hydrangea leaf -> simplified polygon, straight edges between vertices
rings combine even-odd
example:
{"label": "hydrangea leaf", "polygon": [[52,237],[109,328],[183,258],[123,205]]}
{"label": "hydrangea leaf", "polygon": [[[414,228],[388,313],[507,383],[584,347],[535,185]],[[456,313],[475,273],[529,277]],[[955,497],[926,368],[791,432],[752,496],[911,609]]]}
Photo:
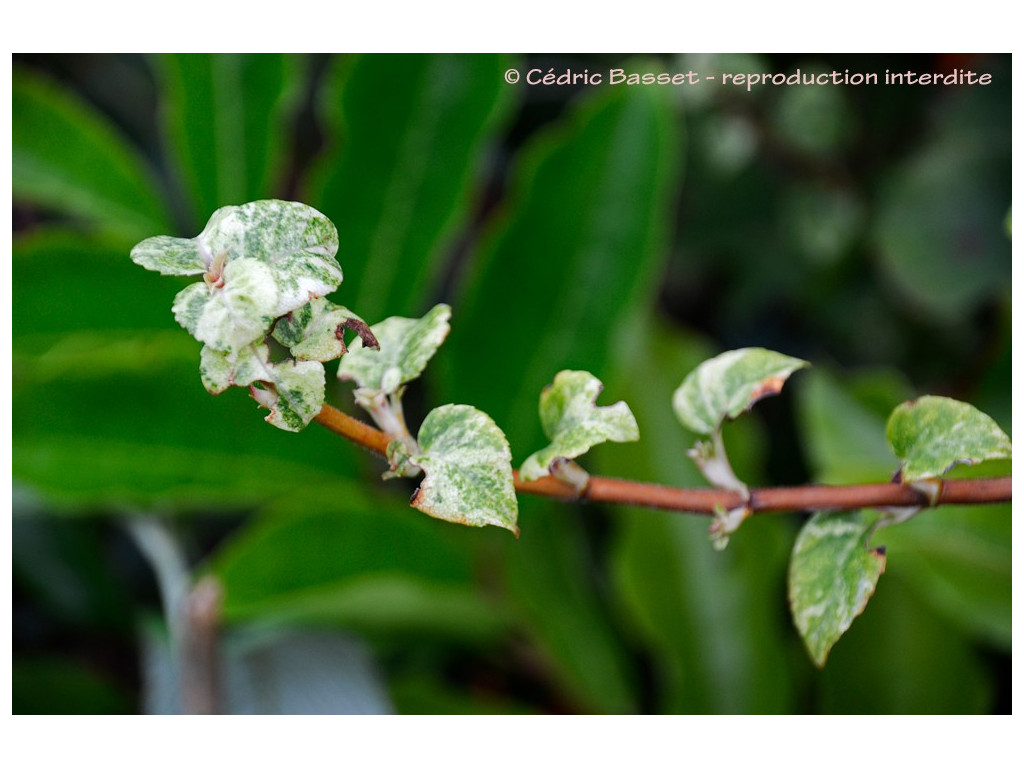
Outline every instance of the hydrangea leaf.
{"label": "hydrangea leaf", "polygon": [[322,296],[335,290],[342,281],[342,272],[335,258],[338,246],[337,231],[329,219],[315,209],[300,203],[277,200],[261,200],[238,206],[227,206],[214,212],[203,231],[196,238],[188,239],[161,236],[147,239],[133,248],[131,258],[144,267],[167,274],[197,274],[206,272],[214,282],[219,276],[220,267],[238,260],[251,259],[266,265],[270,269],[277,294],[277,304],[272,310],[273,317],[280,316],[307,303],[314,296]]}
{"label": "hydrangea leaf", "polygon": [[815,664],[822,668],[831,649],[865,607],[873,594],[886,562],[884,549],[869,549],[867,545],[872,525],[862,511],[849,513],[817,513],[803,526],[795,543],[789,570],[789,601],[795,623]]}
{"label": "hydrangea leaf", "polygon": [[251,259],[243,259],[226,264],[220,281],[212,283],[205,281],[188,286],[175,297],[173,312],[178,322],[198,340],[221,352],[236,352],[242,347],[263,338],[270,327],[279,298],[272,273],[266,265]]}
{"label": "hydrangea leaf", "polygon": [[691,372],[676,390],[673,397],[673,407],[677,416],[684,426],[698,434],[709,435],[718,430],[724,420],[734,418],[752,407],[759,399],[779,393],[790,374],[809,365],[806,361],[761,348],[745,348],[726,352],[704,362]]}
{"label": "hydrangea leaf", "polygon": [[366,323],[354,313],[323,298],[317,298],[279,319],[273,331],[273,337],[290,349],[292,356],[298,359],[325,362],[338,358],[347,353],[347,346],[344,340],[345,329],[354,331],[367,348],[376,350],[380,346]]}
{"label": "hydrangea leaf", "polygon": [[902,404],[893,411],[887,424],[886,435],[897,457],[902,460],[902,477],[905,482],[940,476],[957,463],[974,464],[990,459],[1012,458],[1012,445],[1009,438],[991,417],[966,403],[940,396],[926,396]]}
{"label": "hydrangea leaf", "polygon": [[419,319],[391,317],[369,328],[380,344],[380,351],[372,351],[359,340],[354,341],[348,354],[343,357],[339,366],[338,377],[344,381],[353,381],[359,387],[390,395],[404,384],[417,378],[448,335],[451,308],[440,303]]}
{"label": "hydrangea leaf", "polygon": [[639,432],[636,421],[627,404],[621,401],[610,406],[596,407],[596,400],[603,387],[599,379],[585,371],[564,370],[557,374],[552,384],[545,387],[541,393],[539,411],[544,433],[552,441],[547,447],[533,454],[523,464],[519,474],[527,482],[548,475],[551,462],[558,458],[573,459],[582,455],[595,445],[606,441],[625,442],[639,440]]}
{"label": "hydrangea leaf", "polygon": [[424,420],[419,435],[420,455],[409,457],[408,462],[422,469],[426,476],[410,502],[414,507],[433,517],[470,526],[496,525],[511,530],[518,536],[517,518],[518,510],[511,465],[511,452],[505,435],[486,414],[468,405],[445,405],[431,411]]}
{"label": "hydrangea leaf", "polygon": [[218,394],[231,386],[250,386],[251,395],[271,412],[265,420],[286,431],[300,431],[321,411],[325,398],[325,372],[321,362],[288,360],[280,362],[271,362],[269,347],[264,343],[247,345],[234,352],[222,352],[207,346],[202,349],[200,371],[204,386],[213,394]]}

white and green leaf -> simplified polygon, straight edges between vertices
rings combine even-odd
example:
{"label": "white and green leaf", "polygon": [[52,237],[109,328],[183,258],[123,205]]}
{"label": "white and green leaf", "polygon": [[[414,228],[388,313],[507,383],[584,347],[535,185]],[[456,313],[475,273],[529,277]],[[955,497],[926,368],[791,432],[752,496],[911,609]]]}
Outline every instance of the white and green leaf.
{"label": "white and green leaf", "polygon": [[214,212],[203,231],[197,237],[189,239],[160,236],[144,240],[132,249],[132,258],[142,266],[166,274],[207,274],[214,283],[219,277],[220,266],[239,260],[250,259],[268,266],[277,295],[277,304],[272,310],[273,317],[280,316],[307,303],[313,297],[325,295],[335,290],[342,281],[342,272],[335,258],[338,246],[337,231],[329,219],[314,209],[301,203],[276,200],[261,200],[238,206],[227,206]]}
{"label": "white and green leaf", "polygon": [[809,365],[806,361],[761,348],[745,348],[726,352],[704,362],[689,374],[673,395],[673,408],[678,418],[685,427],[699,434],[709,435],[718,430],[725,420],[735,418],[750,408],[760,399],[778,393],[793,372]]}
{"label": "white and green leaf", "polygon": [[803,526],[795,543],[789,569],[789,601],[794,620],[815,665],[823,667],[831,649],[865,607],[875,591],[879,577],[884,572],[886,560],[884,550],[867,548],[872,527],[864,512],[858,511],[850,513],[817,513]]}
{"label": "white and green leaf", "polygon": [[609,406],[597,407],[596,400],[603,387],[599,379],[587,372],[564,370],[557,374],[552,384],[545,387],[541,393],[539,411],[544,432],[551,442],[548,446],[527,458],[520,470],[521,477],[528,482],[550,474],[550,464],[558,458],[573,459],[585,454],[591,447],[607,441],[626,442],[639,440],[639,433],[636,421],[627,404],[621,401]]}
{"label": "white and green leaf", "polygon": [[418,438],[421,454],[403,458],[402,465],[411,464],[423,470],[425,476],[411,502],[413,506],[431,516],[448,521],[470,526],[496,525],[511,530],[518,536],[517,517],[518,509],[513,480],[510,449],[505,435],[486,414],[468,405],[445,405],[431,411],[424,420]]}
{"label": "white and green leaf", "polygon": [[204,257],[198,238],[186,239],[162,235],[145,239],[132,248],[130,256],[134,262],[150,270],[166,275],[194,275],[208,272],[212,259]]}
{"label": "white and green leaf", "polygon": [[206,345],[201,352],[200,374],[204,385],[212,394],[218,394],[231,386],[248,386],[254,399],[272,412],[265,419],[275,426],[288,431],[300,431],[319,413],[325,400],[325,372],[321,362],[289,360],[278,362],[270,361],[270,349],[265,343],[248,345],[233,352],[221,352]]}
{"label": "white and green leaf", "polygon": [[279,300],[279,296],[272,273],[266,265],[251,259],[242,259],[227,264],[219,281],[194,283],[178,293],[173,304],[173,312],[178,322],[198,340],[221,352],[236,352],[244,346],[263,338],[271,325]]}
{"label": "white and green leaf", "polygon": [[379,343],[379,351],[369,348],[360,340],[355,340],[339,365],[339,380],[355,382],[358,387],[389,395],[395,392],[403,385],[419,377],[448,334],[451,308],[440,303],[419,319],[391,317],[371,326],[370,330]]}
{"label": "white and green leaf", "polygon": [[967,403],[940,396],[926,396],[902,404],[893,411],[887,423],[886,435],[897,457],[902,460],[902,480],[906,482],[940,476],[957,464],[976,464],[989,459],[1012,458],[1012,445],[1009,438],[992,418]]}
{"label": "white and green leaf", "polygon": [[354,331],[369,349],[378,349],[379,345],[366,323],[354,313],[323,298],[317,298],[280,318],[274,328],[273,337],[290,349],[292,356],[298,359],[325,362],[338,358],[348,352],[344,338],[345,329]]}

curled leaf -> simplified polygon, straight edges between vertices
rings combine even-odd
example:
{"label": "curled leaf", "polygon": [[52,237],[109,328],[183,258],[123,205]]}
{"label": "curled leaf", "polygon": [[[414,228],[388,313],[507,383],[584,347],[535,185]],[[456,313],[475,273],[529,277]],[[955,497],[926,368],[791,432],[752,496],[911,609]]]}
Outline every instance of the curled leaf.
{"label": "curled leaf", "polygon": [[795,542],[789,570],[789,600],[794,621],[815,664],[822,668],[831,649],[866,606],[885,567],[885,554],[883,549],[869,549],[867,545],[872,526],[862,511],[848,513],[818,513],[805,524]]}
{"label": "curled leaf", "polygon": [[426,476],[412,498],[412,505],[431,516],[452,522],[473,526],[495,525],[509,529],[518,536],[517,518],[518,508],[513,481],[510,449],[504,434],[486,414],[468,405],[445,405],[431,411],[423,422],[418,437],[421,454],[414,456],[402,456],[400,464],[411,464],[422,469]]}
{"label": "curled leaf", "polygon": [[886,435],[897,457],[902,460],[902,480],[908,482],[940,476],[957,464],[977,464],[987,459],[1012,458],[1012,445],[1009,438],[991,417],[966,403],[940,396],[926,396],[902,404],[893,411],[887,424]]}
{"label": "curled leaf", "polygon": [[273,337],[290,349],[292,356],[298,359],[325,362],[338,358],[348,352],[344,337],[344,330],[354,331],[368,348],[377,349],[379,345],[366,323],[354,313],[323,298],[317,298],[281,318],[274,327]]}
{"label": "curled leaf", "polygon": [[540,397],[540,416],[544,432],[551,442],[548,446],[527,458],[520,471],[523,480],[531,481],[550,474],[550,464],[557,459],[573,459],[582,455],[595,445],[608,441],[623,442],[639,440],[637,423],[627,404],[621,401],[610,406],[596,407],[596,399],[603,388],[602,382],[588,372],[564,370],[558,373],[552,383],[544,388]]}
{"label": "curled leaf", "polygon": [[419,319],[391,317],[372,326],[370,330],[379,343],[379,351],[370,348],[361,340],[355,341],[339,365],[339,380],[355,382],[358,387],[387,395],[392,394],[403,385],[419,377],[432,357],[448,335],[451,308],[440,303]]}
{"label": "curled leaf", "polygon": [[726,352],[704,362],[689,374],[673,395],[673,409],[684,426],[698,434],[709,435],[716,431],[726,419],[733,419],[750,408],[760,399],[778,393],[792,372],[809,365],[806,361],[761,348],[746,348]]}

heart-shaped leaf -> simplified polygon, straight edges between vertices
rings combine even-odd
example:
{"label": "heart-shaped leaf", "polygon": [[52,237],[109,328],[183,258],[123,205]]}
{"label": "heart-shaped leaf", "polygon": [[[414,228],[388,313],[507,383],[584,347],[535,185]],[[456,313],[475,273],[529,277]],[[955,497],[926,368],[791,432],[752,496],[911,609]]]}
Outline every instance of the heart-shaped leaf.
{"label": "heart-shaped leaf", "polygon": [[281,318],[274,327],[273,337],[290,349],[292,356],[298,359],[326,362],[342,356],[348,351],[343,334],[346,329],[354,331],[368,348],[375,350],[380,347],[366,323],[354,313],[323,298],[317,298]]}
{"label": "heart-shaped leaf", "polygon": [[686,377],[673,396],[673,406],[677,416],[684,426],[698,434],[709,435],[716,431],[726,419],[733,419],[748,409],[761,398],[779,393],[791,373],[810,364],[805,361],[762,348],[746,348],[726,352],[704,362]]}
{"label": "heart-shaped leaf", "polygon": [[513,481],[510,449],[505,435],[486,414],[468,405],[446,405],[435,409],[428,414],[421,427],[418,440],[421,453],[410,458],[408,462],[423,469],[425,477],[412,499],[412,505],[431,516],[470,526],[496,525],[511,530],[518,536],[517,518],[518,508]]}
{"label": "heart-shaped leaf", "polygon": [[927,396],[901,404],[893,411],[887,424],[886,435],[897,457],[903,461],[902,477],[905,482],[940,476],[956,464],[976,464],[988,459],[1012,458],[1012,445],[1009,438],[991,417],[968,404],[945,397]]}
{"label": "heart-shaped leaf", "polygon": [[387,395],[391,394],[404,384],[417,378],[448,335],[451,308],[440,303],[419,319],[391,317],[369,328],[380,344],[379,351],[368,348],[359,340],[355,341],[339,365],[338,378],[344,381],[354,381],[358,387]]}
{"label": "heart-shaped leaf", "polygon": [[885,550],[867,548],[871,525],[862,511],[838,514],[817,513],[804,525],[795,543],[789,570],[789,599],[794,621],[815,664],[822,668],[831,649],[865,607],[875,590],[878,579],[885,567]]}
{"label": "heart-shaped leaf", "polygon": [[636,421],[627,404],[621,401],[611,406],[596,407],[596,399],[603,388],[601,381],[588,372],[564,370],[558,373],[552,384],[544,388],[540,397],[540,416],[545,435],[552,441],[547,447],[531,455],[523,464],[520,472],[523,479],[529,481],[548,475],[551,462],[557,458],[573,459],[582,455],[595,445],[606,441],[625,442],[639,440],[639,433]]}

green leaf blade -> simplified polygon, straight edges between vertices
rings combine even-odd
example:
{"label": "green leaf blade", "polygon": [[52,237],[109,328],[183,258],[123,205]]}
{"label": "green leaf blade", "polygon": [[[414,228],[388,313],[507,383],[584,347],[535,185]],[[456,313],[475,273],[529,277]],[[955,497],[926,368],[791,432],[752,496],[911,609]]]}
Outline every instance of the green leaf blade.
{"label": "green leaf blade", "polygon": [[449,333],[451,308],[439,303],[420,319],[390,317],[369,328],[380,345],[379,351],[367,346],[360,340],[355,341],[339,365],[338,376],[341,381],[354,381],[358,387],[391,395],[404,384],[418,378]]}
{"label": "green leaf blade", "polygon": [[703,435],[709,435],[718,430],[725,420],[735,418],[750,408],[761,398],[776,394],[781,390],[790,374],[809,365],[805,361],[762,348],[744,348],[723,353],[703,363],[689,374],[673,395],[673,408],[680,422],[689,429]]}
{"label": "green leaf blade", "polygon": [[151,171],[144,163],[136,149],[129,144],[100,113],[55,83],[26,69],[14,71],[12,83],[12,176],[14,200],[30,202],[86,220],[103,230],[128,238],[136,239],[154,231],[168,230],[170,218]]}
{"label": "green leaf blade", "polygon": [[940,476],[956,464],[976,464],[989,459],[1012,458],[1012,443],[992,418],[968,404],[939,396],[926,396],[902,404],[894,410],[886,426],[886,435],[897,457],[903,461],[902,475],[904,482]]}
{"label": "green leaf blade", "polygon": [[617,334],[639,304],[647,300],[666,255],[667,223],[679,176],[678,155],[681,142],[675,110],[665,93],[654,89],[594,90],[564,122],[533,141],[523,152],[511,187],[508,217],[498,220],[467,273],[468,280],[456,306],[461,323],[453,335],[444,377],[452,400],[475,403],[503,425],[516,455],[527,455],[543,438],[536,420],[537,394],[550,380],[551,372],[565,368],[590,371],[599,377],[607,376]]}
{"label": "green leaf blade", "polygon": [[885,550],[871,550],[866,547],[872,526],[861,512],[843,514],[817,514],[804,525],[795,543],[789,573],[789,598],[794,621],[815,664],[823,668],[830,650],[864,609],[875,590],[878,579],[885,568]]}
{"label": "green leaf blade", "polygon": [[557,374],[552,384],[543,389],[540,399],[540,415],[545,434],[552,442],[545,448],[531,455],[522,466],[521,475],[524,480],[532,481],[548,474],[551,462],[557,458],[575,459],[588,451],[591,447],[607,441],[626,442],[639,440],[639,433],[635,418],[626,403],[621,401],[610,406],[597,407],[596,400],[603,387],[601,381],[588,372],[566,370]]}
{"label": "green leaf blade", "polygon": [[349,58],[337,56],[326,76],[322,102],[334,136],[343,135],[345,141],[316,161],[310,201],[330,216],[339,227],[342,251],[362,258],[347,287],[348,303],[369,317],[414,316],[425,309],[424,298],[435,288],[450,254],[448,246],[471,217],[475,203],[474,191],[486,162],[486,149],[497,140],[517,91],[505,85],[502,74],[510,65],[506,56],[495,54],[368,54]]}
{"label": "green leaf blade", "polygon": [[431,516],[470,526],[494,525],[506,528],[518,536],[517,518],[518,510],[511,466],[511,453],[505,436],[487,415],[468,405],[446,405],[435,409],[425,418],[419,434],[420,454],[409,461],[424,470],[425,478],[412,500],[412,505]]}
{"label": "green leaf blade", "polygon": [[176,160],[175,166],[194,205],[193,211],[208,212],[221,206],[268,197],[285,160],[289,146],[287,121],[301,93],[301,66],[296,56],[287,54],[246,53],[190,54],[161,54],[153,58],[154,71],[166,103],[160,114],[170,150]]}

